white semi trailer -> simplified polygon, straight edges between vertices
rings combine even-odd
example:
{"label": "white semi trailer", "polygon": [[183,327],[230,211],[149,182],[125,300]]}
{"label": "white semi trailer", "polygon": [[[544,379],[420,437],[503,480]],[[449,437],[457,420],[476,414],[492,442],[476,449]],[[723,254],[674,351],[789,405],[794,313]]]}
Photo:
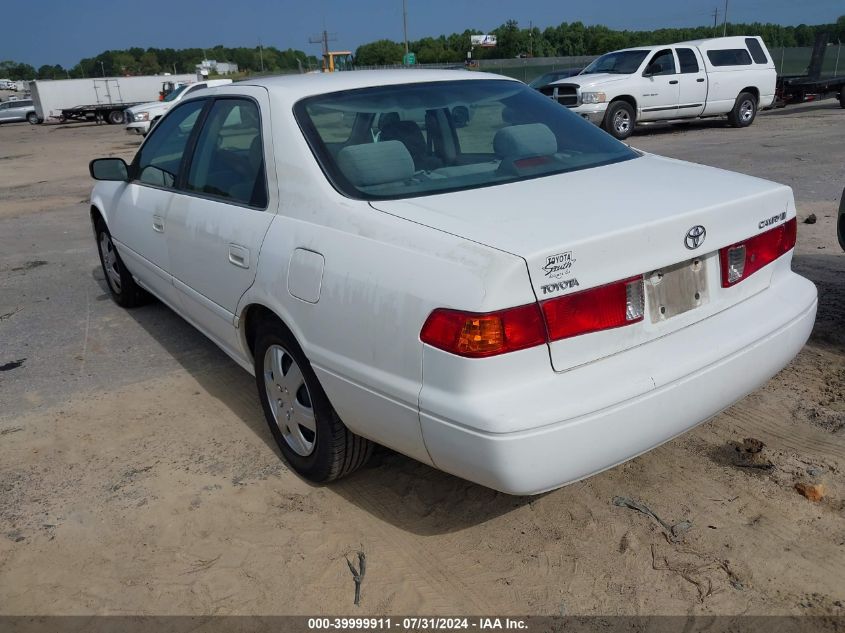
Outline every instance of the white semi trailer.
{"label": "white semi trailer", "polygon": [[165,82],[179,85],[193,82],[197,79],[195,73],[194,74],[169,75],[81,79],[37,80],[31,81],[29,85],[39,123],[51,119],[60,121],[77,120],[104,121],[114,125],[124,123],[124,110],[132,105],[157,100]]}

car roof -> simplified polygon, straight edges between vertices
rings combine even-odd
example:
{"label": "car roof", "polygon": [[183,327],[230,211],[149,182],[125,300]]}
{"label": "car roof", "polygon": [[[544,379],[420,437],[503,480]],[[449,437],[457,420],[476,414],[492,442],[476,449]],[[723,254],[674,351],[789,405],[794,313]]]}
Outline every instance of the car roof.
{"label": "car roof", "polygon": [[475,71],[457,70],[437,70],[400,69],[396,70],[368,70],[288,75],[257,78],[239,81],[225,88],[236,89],[238,85],[247,85],[264,87],[270,92],[284,93],[287,99],[294,100],[313,95],[340,91],[379,86],[448,81],[495,79],[518,81],[508,77]]}

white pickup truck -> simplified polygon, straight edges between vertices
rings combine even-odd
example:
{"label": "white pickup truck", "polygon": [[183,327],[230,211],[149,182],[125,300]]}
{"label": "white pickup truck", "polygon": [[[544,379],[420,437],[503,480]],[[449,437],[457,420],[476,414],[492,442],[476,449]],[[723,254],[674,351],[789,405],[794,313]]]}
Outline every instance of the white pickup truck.
{"label": "white pickup truck", "polygon": [[178,87],[161,101],[155,101],[134,106],[125,111],[127,124],[126,131],[146,136],[151,128],[170,108],[190,94],[202,89],[224,85],[233,83],[231,79],[219,79],[217,80],[207,80],[189,84],[184,84]]}
{"label": "white pickup truck", "polygon": [[627,139],[639,122],[724,116],[736,127],[746,127],[753,122],[758,109],[770,107],[775,97],[776,69],[761,37],[734,36],[685,42],[669,45],[632,48],[608,53],[595,60],[578,75],[546,85],[541,91],[583,117],[602,127],[618,139]]}

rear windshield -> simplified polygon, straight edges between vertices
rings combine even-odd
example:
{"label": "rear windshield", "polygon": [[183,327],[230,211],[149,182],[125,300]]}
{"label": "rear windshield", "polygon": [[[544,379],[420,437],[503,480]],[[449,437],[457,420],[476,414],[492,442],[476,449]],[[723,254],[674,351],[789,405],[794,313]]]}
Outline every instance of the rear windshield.
{"label": "rear windshield", "polygon": [[636,158],[638,154],[588,122],[520,82],[501,80],[461,80],[368,88],[320,95],[297,102],[293,111],[308,142],[330,181],[342,194],[358,199],[387,199],[406,198],[495,185],[599,166]]}
{"label": "rear windshield", "polygon": [[746,38],[745,41],[755,63],[760,64],[767,64],[768,60],[759,41],[754,38]]}

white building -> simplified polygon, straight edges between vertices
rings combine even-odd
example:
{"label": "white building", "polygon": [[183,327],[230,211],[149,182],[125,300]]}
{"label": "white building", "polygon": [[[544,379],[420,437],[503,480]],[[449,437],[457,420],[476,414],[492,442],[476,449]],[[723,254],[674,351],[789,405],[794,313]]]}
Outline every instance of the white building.
{"label": "white building", "polygon": [[215,60],[202,60],[196,67],[197,72],[204,75],[212,74],[225,75],[237,73],[239,69],[237,64],[226,62],[219,62]]}

